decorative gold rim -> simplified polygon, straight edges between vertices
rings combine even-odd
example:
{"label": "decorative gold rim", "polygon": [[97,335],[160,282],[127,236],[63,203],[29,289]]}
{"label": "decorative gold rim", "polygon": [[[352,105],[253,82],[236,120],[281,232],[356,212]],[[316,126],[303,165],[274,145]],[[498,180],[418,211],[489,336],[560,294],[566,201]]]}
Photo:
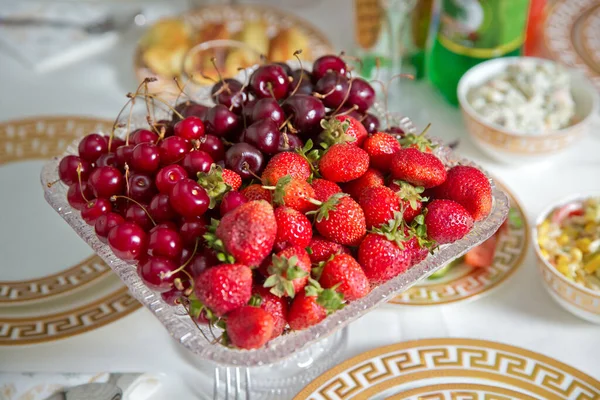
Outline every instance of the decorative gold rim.
{"label": "decorative gold rim", "polygon": [[[61,154],[74,139],[95,130],[106,130],[112,126],[112,122],[95,118],[68,116],[63,117],[36,117],[9,121],[0,123],[0,166],[13,162],[46,159]],[[28,280],[12,281],[0,281],[0,304],[20,304],[32,302],[68,293],[74,290],[78,290],[101,278],[110,274],[110,268],[97,256],[91,256],[75,265],[54,274]]]}
{"label": "decorative gold rim", "polygon": [[[417,285],[412,287],[403,294],[397,296],[388,303],[401,306],[428,306],[448,304],[463,301],[472,300],[489,293],[508,280],[518,269],[521,266],[526,255],[529,244],[529,228],[526,215],[523,207],[513,192],[509,190],[505,184],[494,178],[496,185],[508,194],[512,208],[518,209],[520,215],[523,223],[522,228],[513,230],[509,226],[510,232],[509,238],[518,238],[517,232],[522,232],[520,244],[517,246],[520,250],[518,257],[512,262],[508,270],[497,269],[499,278],[496,281],[494,277],[487,277],[489,270],[481,268],[473,268],[468,274],[458,277],[453,281],[436,284],[426,285]],[[461,295],[458,289],[463,288],[463,285],[473,281],[473,280],[481,284],[475,289],[470,289],[468,294]],[[458,297],[445,293],[449,288],[453,288],[455,293],[459,293]],[[489,278],[492,283],[487,283],[480,281],[485,278]],[[426,298],[419,293],[426,290]],[[432,298],[433,293],[438,300]],[[408,295],[408,300],[404,299]],[[510,244],[510,241],[504,242]]]}
{"label": "decorative gold rim", "polygon": [[[442,384],[412,389],[387,397],[386,400],[476,400],[481,398],[477,392],[482,392],[486,395],[485,400],[540,400],[526,394],[495,386],[476,384],[459,383],[461,384]],[[412,395],[417,397],[415,399],[411,399]],[[503,397],[495,397],[500,394]],[[450,397],[445,395],[450,393]]]}
{"label": "decorative gold rim", "polygon": [[[299,27],[312,38],[314,38],[313,42],[317,43],[328,51],[333,51],[333,45],[321,31],[309,21],[303,18],[278,9],[277,8],[251,4],[253,5],[211,5],[205,6],[192,10],[180,15],[179,18],[190,20],[196,19],[205,14],[224,14],[228,11],[235,10],[241,14],[246,10],[251,10],[261,14],[273,15],[277,20],[286,19],[290,21],[292,26]],[[134,53],[134,67],[137,78],[140,82],[148,76],[156,76],[161,79],[153,84],[155,89],[160,86],[160,89],[164,90],[177,87],[172,81],[172,77],[161,76],[157,74],[144,64],[141,56],[142,54],[141,49],[138,44]],[[191,23],[197,29],[197,24]]]}
{"label": "decorative gold rim", "polygon": [[378,348],[364,353],[348,360],[324,373],[300,391],[293,400],[320,399],[332,399],[328,392],[334,392],[337,399],[366,399],[368,394],[376,394],[367,391],[376,385],[382,390],[392,387],[396,381],[388,386],[384,383],[397,378],[416,384],[419,379],[433,379],[446,377],[463,378],[471,377],[483,379],[510,387],[523,388],[530,392],[547,393],[541,398],[550,399],[572,399],[576,392],[580,400],[588,400],[597,399],[600,394],[600,382],[585,373],[552,358],[521,348],[490,341],[471,339],[443,338],[411,341]]}

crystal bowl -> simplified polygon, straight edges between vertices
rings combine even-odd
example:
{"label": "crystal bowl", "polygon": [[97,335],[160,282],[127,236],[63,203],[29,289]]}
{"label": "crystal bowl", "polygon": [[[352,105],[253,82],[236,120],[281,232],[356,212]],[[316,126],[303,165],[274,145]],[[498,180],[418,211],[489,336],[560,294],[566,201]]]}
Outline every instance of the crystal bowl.
{"label": "crystal bowl", "polygon": [[[66,199],[67,188],[63,183],[48,184],[58,180],[58,166],[60,158],[56,157],[44,165],[41,176],[45,199],[87,244],[102,258],[127,286],[134,297],[150,310],[180,344],[199,357],[223,365],[253,367],[279,362],[331,335],[379,305],[389,300],[450,262],[484,241],[497,231],[507,216],[509,209],[509,201],[507,195],[495,185],[487,173],[492,187],[493,207],[488,217],[476,223],[471,231],[464,238],[451,244],[440,246],[435,253],[402,274],[376,287],[365,297],[349,303],[342,309],[337,311],[318,324],[304,330],[285,334],[269,342],[262,348],[254,350],[237,350],[206,340],[213,333],[206,327],[199,328],[188,315],[183,306],[170,306],[162,300],[161,296],[144,285],[138,275],[135,267],[117,258],[108,246],[98,239],[92,226],[86,224],[78,211],[71,208]],[[373,110],[390,125],[400,126],[406,133],[415,133],[417,130],[409,118],[386,112],[376,104]],[[457,164],[478,166],[467,160],[459,157],[440,141],[436,141],[439,145],[434,152],[448,168]],[[209,86],[194,90],[192,97],[199,103],[212,104]],[[147,126],[145,114],[134,114],[130,122],[131,129]],[[74,142],[63,155],[77,154],[77,142]],[[166,117],[167,111],[164,116],[158,115],[158,119]],[[250,76],[247,70],[244,76]],[[117,130],[121,135],[125,133]]]}

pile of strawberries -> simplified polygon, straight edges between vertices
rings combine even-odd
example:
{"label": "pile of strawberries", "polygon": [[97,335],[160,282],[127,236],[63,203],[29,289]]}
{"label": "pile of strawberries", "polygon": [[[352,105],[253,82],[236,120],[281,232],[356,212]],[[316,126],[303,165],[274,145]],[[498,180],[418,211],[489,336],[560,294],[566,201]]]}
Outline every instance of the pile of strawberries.
{"label": "pile of strawberries", "polygon": [[[290,330],[303,330],[318,323],[347,303],[365,297],[373,287],[392,279],[426,258],[438,246],[459,240],[472,229],[474,222],[484,219],[492,209],[492,191],[487,177],[476,168],[458,165],[448,169],[433,152],[435,146],[423,134],[404,134],[398,127],[369,134],[363,123],[349,112],[340,114],[329,112],[321,121],[318,133],[303,138],[303,146],[283,150],[270,155],[264,166],[252,167],[250,158],[238,165],[243,169],[234,171],[223,152],[236,145],[231,136],[218,137],[201,117],[184,115],[153,125],[151,130],[136,130],[124,140],[96,134],[87,135],[80,144],[80,155],[64,157],[59,166],[60,179],[69,186],[68,200],[117,256],[135,266],[143,282],[170,304],[183,304],[197,324],[210,324],[222,328],[222,343],[244,349],[255,349]],[[289,142],[285,128],[281,129],[284,142]],[[213,134],[210,147],[205,140]],[[223,148],[215,150],[216,140]]]}

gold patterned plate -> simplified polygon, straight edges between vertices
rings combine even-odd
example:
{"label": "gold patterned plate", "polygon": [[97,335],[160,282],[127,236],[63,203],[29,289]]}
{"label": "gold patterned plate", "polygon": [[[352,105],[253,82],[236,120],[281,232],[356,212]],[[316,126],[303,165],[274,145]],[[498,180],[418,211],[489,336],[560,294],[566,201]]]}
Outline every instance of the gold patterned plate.
{"label": "gold patterned plate", "polygon": [[600,382],[576,369],[544,355],[516,347],[489,341],[469,339],[446,338],[420,340],[401,343],[372,350],[350,359],[326,372],[307,386],[296,396],[294,400],[356,400],[360,399],[381,400],[530,400],[591,400],[600,398]]}
{"label": "gold patterned plate", "polygon": [[61,220],[46,204],[39,190],[39,174],[44,161],[63,152],[74,139],[94,131],[107,131],[111,125],[110,121],[78,117],[42,117],[0,123],[0,179],[2,186],[0,193],[0,204],[3,209],[0,235],[0,345],[34,343],[74,335],[105,324],[126,315],[139,307],[107,265],[82,241],[71,231],[65,228]]}
{"label": "gold patterned plate", "polygon": [[437,279],[427,279],[391,300],[388,304],[406,306],[404,305],[416,306],[439,305],[468,300],[474,300],[490,292],[508,279],[520,266],[527,252],[529,238],[526,215],[522,206],[510,191],[496,179],[496,183],[508,194],[511,204],[511,209],[508,221],[508,229],[500,234],[494,259],[491,266],[484,268],[475,268],[462,263],[452,267],[445,275]]}
{"label": "gold patterned plate", "polygon": [[582,70],[594,83],[600,90],[600,56],[598,52],[600,48],[600,31],[592,29],[600,27],[600,23],[596,22],[600,8],[599,0],[557,0],[550,8],[545,22],[544,33],[545,46],[553,58],[566,65]]}

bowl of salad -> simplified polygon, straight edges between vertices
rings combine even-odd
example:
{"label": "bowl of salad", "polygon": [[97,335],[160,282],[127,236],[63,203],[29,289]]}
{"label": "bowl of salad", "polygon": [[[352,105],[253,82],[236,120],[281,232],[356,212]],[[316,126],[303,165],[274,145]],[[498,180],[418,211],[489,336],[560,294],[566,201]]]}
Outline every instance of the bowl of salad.
{"label": "bowl of salad", "polygon": [[552,297],[564,308],[575,315],[592,322],[600,324],[600,193],[593,196],[573,196],[549,207],[539,217],[533,230],[533,241],[539,268],[546,288]]}
{"label": "bowl of salad", "polygon": [[461,79],[458,86],[458,98],[467,129],[472,139],[486,154],[499,161],[511,164],[545,160],[550,156],[562,152],[585,134],[594,118],[598,115],[599,97],[589,79],[577,71],[568,69],[553,61],[532,57],[507,57],[489,60],[475,66],[466,72]]}

